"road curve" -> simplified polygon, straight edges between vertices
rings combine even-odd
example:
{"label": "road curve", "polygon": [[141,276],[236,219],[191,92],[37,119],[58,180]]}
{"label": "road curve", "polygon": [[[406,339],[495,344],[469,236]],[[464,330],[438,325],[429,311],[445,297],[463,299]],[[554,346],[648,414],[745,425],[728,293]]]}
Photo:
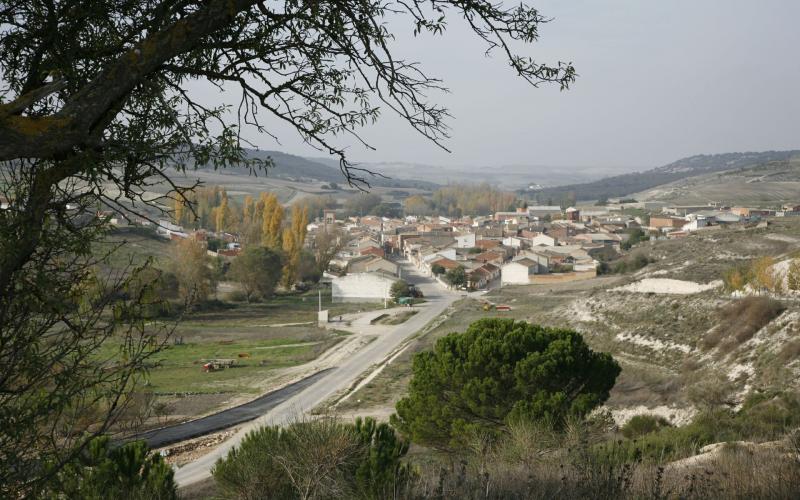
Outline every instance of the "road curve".
{"label": "road curve", "polygon": [[160,447],[216,432],[258,418],[312,384],[331,369],[324,369],[298,381],[264,395],[244,404],[198,419],[149,431],[133,436],[125,441],[144,440],[151,449]]}
{"label": "road curve", "polygon": [[418,313],[405,322],[389,329],[337,367],[323,373],[311,383],[258,418],[247,423],[232,437],[210,452],[196,460],[176,469],[175,480],[182,487],[205,479],[210,476],[210,471],[217,459],[226,456],[228,451],[239,444],[243,438],[250,430],[265,425],[282,425],[299,418],[338,392],[346,389],[364,372],[374,364],[384,359],[408,338],[423,328],[458,298],[459,294],[448,291],[431,279],[419,275],[413,267],[408,264],[402,264],[402,270],[404,279],[419,286],[425,295],[427,303],[418,308]]}

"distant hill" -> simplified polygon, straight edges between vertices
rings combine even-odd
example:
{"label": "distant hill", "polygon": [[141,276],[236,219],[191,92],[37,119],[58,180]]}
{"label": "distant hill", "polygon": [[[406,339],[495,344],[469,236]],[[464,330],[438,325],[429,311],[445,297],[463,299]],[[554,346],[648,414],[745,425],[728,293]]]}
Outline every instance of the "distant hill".
{"label": "distant hill", "polygon": [[642,172],[637,172],[604,178],[593,182],[558,186],[537,191],[535,197],[541,201],[549,199],[556,202],[573,194],[577,200],[596,200],[605,197],[622,197],[694,176],[736,169],[754,165],[778,161],[787,161],[793,157],[800,156],[800,149],[789,151],[776,151],[733,153],[706,155],[698,155],[682,159],[664,166]]}
{"label": "distant hill", "polygon": [[725,205],[740,205],[770,207],[775,207],[785,203],[800,203],[800,155],[787,160],[767,162],[731,170],[701,174],[658,186],[632,195],[638,201],[659,201],[671,204],[681,204],[685,205],[702,204],[712,201]]}
{"label": "distant hill", "polygon": [[[271,158],[274,165],[267,173],[268,177],[300,182],[310,180],[345,184],[345,179],[339,168],[338,161],[323,159],[310,159],[277,151],[256,150],[245,148],[245,152],[249,157],[263,159]],[[372,177],[367,174],[363,176],[371,185],[379,187],[413,188],[424,189],[436,189],[438,185],[431,182],[402,179],[385,178],[376,176]],[[246,174],[251,173],[247,167],[234,167],[225,169],[227,173]],[[206,167],[200,170],[213,170],[213,167]]]}
{"label": "distant hill", "polygon": [[[487,183],[501,188],[514,190],[522,186],[537,184],[553,186],[566,183],[589,182],[605,176],[615,175],[632,171],[631,167],[606,167],[571,165],[550,166],[539,164],[505,164],[441,165],[424,164],[398,161],[386,161],[384,162],[366,162],[359,165],[374,171],[389,175],[394,179],[444,185],[467,183],[472,184]],[[338,163],[328,158],[308,158],[312,161],[329,164],[338,168]]]}

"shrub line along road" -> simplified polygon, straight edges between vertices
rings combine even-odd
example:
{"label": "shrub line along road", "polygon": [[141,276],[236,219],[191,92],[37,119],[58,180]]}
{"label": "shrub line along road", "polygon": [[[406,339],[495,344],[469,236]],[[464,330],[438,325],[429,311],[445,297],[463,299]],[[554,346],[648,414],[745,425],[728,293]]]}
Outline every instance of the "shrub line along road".
{"label": "shrub line along road", "polygon": [[[179,486],[185,486],[208,478],[212,467],[219,458],[226,456],[229,450],[238,445],[246,434],[251,430],[264,425],[282,425],[301,418],[317,406],[338,392],[349,388],[358,377],[376,363],[381,362],[408,338],[423,328],[458,298],[460,294],[446,290],[440,285],[429,278],[421,276],[411,265],[403,262],[403,276],[406,281],[417,284],[423,292],[427,302],[416,310],[420,311],[404,323],[386,328],[386,332],[379,335],[377,339],[352,355],[339,366],[316,374],[300,382],[300,384],[311,379],[310,384],[303,384],[299,389],[293,384],[262,397],[267,399],[270,395],[281,400],[278,404],[261,408],[265,413],[246,424],[232,437],[207,454],[194,461],[176,469],[175,478]],[[288,396],[283,391],[291,390]]]}

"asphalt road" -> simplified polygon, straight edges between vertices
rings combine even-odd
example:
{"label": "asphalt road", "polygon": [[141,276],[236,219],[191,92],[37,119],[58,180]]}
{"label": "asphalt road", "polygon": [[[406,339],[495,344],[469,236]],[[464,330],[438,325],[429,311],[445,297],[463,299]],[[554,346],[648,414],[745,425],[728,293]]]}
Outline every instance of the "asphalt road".
{"label": "asphalt road", "polygon": [[420,286],[426,298],[426,305],[417,308],[419,312],[404,323],[389,328],[374,341],[368,344],[361,350],[355,353],[339,366],[323,373],[309,384],[258,418],[244,425],[240,431],[212,451],[196,460],[177,469],[174,477],[180,487],[209,478],[211,468],[218,458],[225,456],[230,449],[238,445],[247,432],[262,425],[282,425],[298,419],[339,391],[347,389],[358,377],[375,363],[381,361],[405,340],[418,331],[439,315],[453,302],[460,297],[460,294],[448,291],[431,279],[419,275],[411,265],[403,264],[403,278]]}
{"label": "asphalt road", "polygon": [[303,379],[264,395],[252,401],[202,418],[179,424],[153,430],[133,436],[128,440],[145,440],[150,448],[157,448],[205,435],[256,419],[311,385],[325,375],[331,369],[326,369],[313,374]]}

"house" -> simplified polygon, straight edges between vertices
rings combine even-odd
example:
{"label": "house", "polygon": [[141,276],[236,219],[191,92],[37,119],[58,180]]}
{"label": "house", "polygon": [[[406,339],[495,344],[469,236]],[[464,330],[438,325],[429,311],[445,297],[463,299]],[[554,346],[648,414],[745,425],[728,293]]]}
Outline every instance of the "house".
{"label": "house", "polygon": [[331,282],[332,298],[333,302],[345,302],[349,301],[356,302],[380,302],[388,299],[390,295],[391,286],[397,281],[397,277],[381,272],[370,272],[366,273],[359,273],[349,274],[339,277],[334,277]]}
{"label": "house", "polygon": [[447,271],[459,267],[463,267],[460,263],[454,260],[450,259],[446,257],[441,257],[441,258],[434,260],[430,262],[430,266],[431,270],[434,266],[440,266]]}
{"label": "house", "polygon": [[502,265],[505,259],[505,253],[501,251],[487,251],[480,254],[475,255],[472,260],[482,263],[491,263],[497,265]]}
{"label": "house", "polygon": [[123,227],[131,225],[129,218],[122,214],[116,213],[108,219],[110,224],[119,227]]}
{"label": "house", "polygon": [[527,212],[530,217],[536,217],[540,218],[548,216],[552,217],[556,215],[561,215],[562,211],[560,206],[527,206]]}
{"label": "house", "polygon": [[[622,238],[618,235],[601,232],[596,233],[592,233],[580,234],[573,237],[573,239],[579,242],[584,242],[594,244],[602,244],[606,246],[613,246],[615,247],[620,245]],[[687,221],[681,221],[684,223]]]}
{"label": "house", "polygon": [[499,271],[498,267],[491,264],[486,264],[472,270],[467,273],[467,286],[472,289],[481,289],[486,288],[489,283],[496,277],[496,270]]}
{"label": "house", "polygon": [[374,246],[369,246],[359,251],[360,255],[372,255],[383,258],[385,257],[385,252],[382,248]]}
{"label": "house", "polygon": [[485,251],[497,248],[497,247],[501,246],[502,242],[503,241],[499,240],[481,239],[476,241],[474,247]]}
{"label": "house", "polygon": [[399,266],[395,263],[374,255],[365,255],[351,259],[347,265],[347,273],[364,273],[380,271],[393,275],[398,275],[399,271]]}
{"label": "house", "polygon": [[651,216],[649,224],[651,228],[662,231],[681,228],[687,221],[683,218],[667,216]]}
{"label": "house", "polygon": [[470,248],[475,247],[476,243],[476,237],[475,233],[464,233],[455,235],[456,243],[457,248]]}
{"label": "house", "polygon": [[510,236],[503,239],[502,242],[503,246],[510,248],[516,249],[521,248],[526,240],[516,236]]}
{"label": "house", "polygon": [[531,246],[556,246],[557,242],[556,238],[549,236],[545,234],[539,234],[531,239]]}
{"label": "house", "polygon": [[701,228],[707,227],[709,224],[709,219],[704,217],[696,217],[689,222],[683,225],[681,229],[682,231],[691,232],[696,231]]}
{"label": "house", "polygon": [[506,264],[501,267],[501,284],[529,284],[532,276],[539,272],[539,264],[530,258],[523,258]]}
{"label": "house", "polygon": [[756,217],[756,216],[761,217],[770,216],[774,215],[774,211],[772,210],[754,208],[742,207],[732,207],[730,210],[731,213],[738,215],[745,218]]}
{"label": "house", "polygon": [[566,219],[570,221],[576,222],[580,220],[580,211],[574,207],[570,207],[565,210]]}

